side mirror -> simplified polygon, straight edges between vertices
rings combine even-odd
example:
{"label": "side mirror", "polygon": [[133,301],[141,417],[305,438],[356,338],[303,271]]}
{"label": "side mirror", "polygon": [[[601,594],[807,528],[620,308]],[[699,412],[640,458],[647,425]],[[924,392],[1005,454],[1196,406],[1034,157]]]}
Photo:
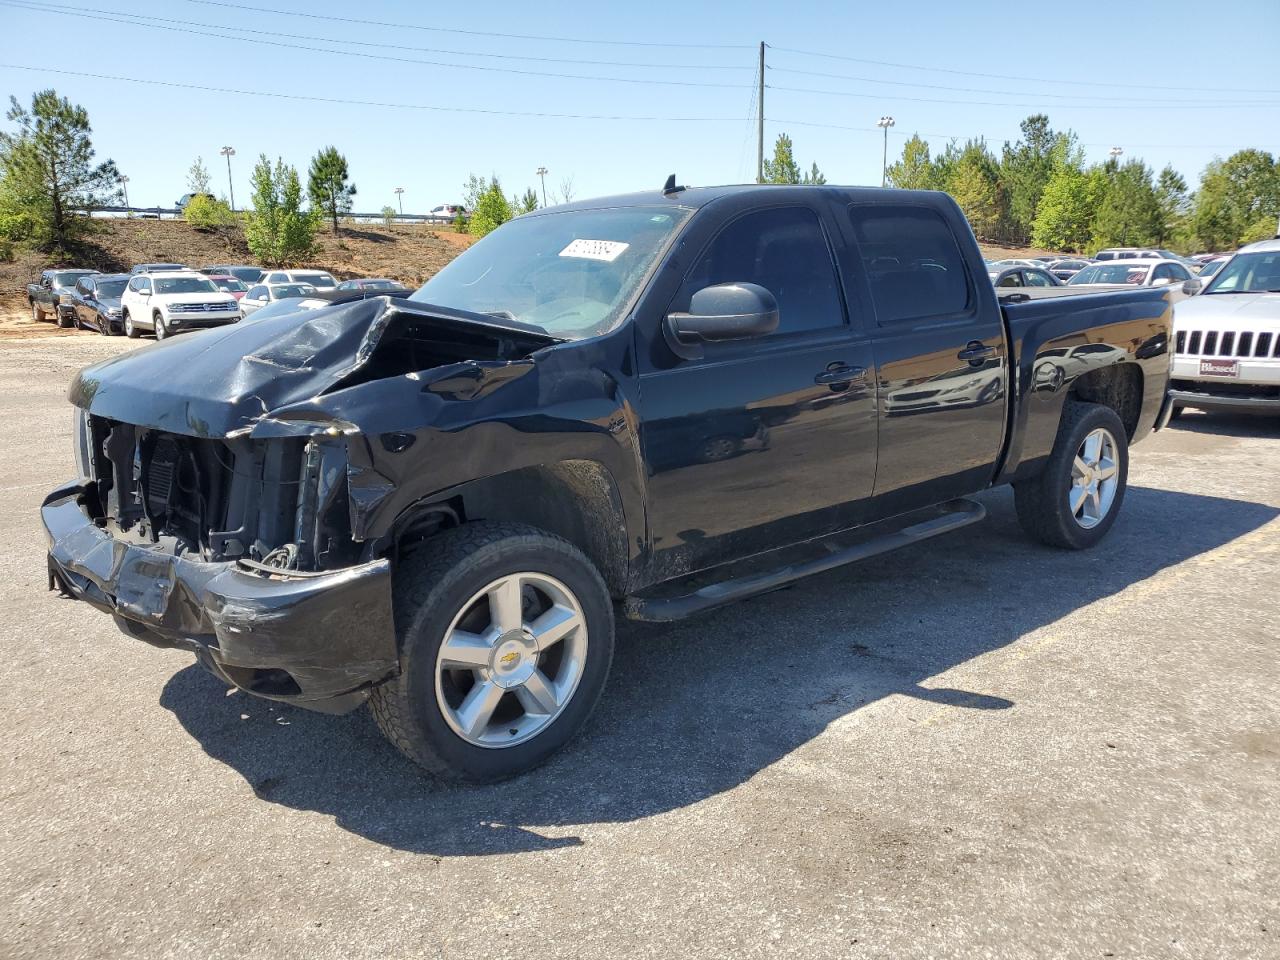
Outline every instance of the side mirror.
{"label": "side mirror", "polygon": [[1185,281],[1182,286],[1182,292],[1189,296],[1199,293],[1205,283],[1204,279],[1196,278],[1192,278]]}
{"label": "side mirror", "polygon": [[776,298],[766,289],[754,283],[726,283],[707,287],[692,295],[689,312],[673,312],[664,319],[664,331],[667,341],[676,354],[686,359],[695,359],[702,356],[704,343],[748,339],[769,334],[776,330],[779,322],[779,312]]}

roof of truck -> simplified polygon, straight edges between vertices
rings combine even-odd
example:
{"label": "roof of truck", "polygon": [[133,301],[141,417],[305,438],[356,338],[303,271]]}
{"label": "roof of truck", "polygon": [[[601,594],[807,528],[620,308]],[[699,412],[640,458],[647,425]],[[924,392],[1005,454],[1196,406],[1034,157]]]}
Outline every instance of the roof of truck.
{"label": "roof of truck", "polygon": [[683,187],[669,193],[660,189],[592,198],[535,211],[532,215],[569,210],[599,209],[609,207],[670,204],[686,207],[697,208],[722,198],[752,192],[767,192],[772,195],[785,194],[798,198],[820,193],[833,192],[859,200],[881,200],[893,197],[930,200],[935,202],[947,195],[938,191],[889,189],[877,187],[829,185],[804,185],[741,184],[715,186]]}

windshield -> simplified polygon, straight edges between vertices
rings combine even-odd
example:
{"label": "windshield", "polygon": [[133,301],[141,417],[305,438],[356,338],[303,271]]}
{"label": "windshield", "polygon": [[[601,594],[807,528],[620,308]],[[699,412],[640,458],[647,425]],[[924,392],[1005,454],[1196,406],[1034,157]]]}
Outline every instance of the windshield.
{"label": "windshield", "polygon": [[602,334],[617,324],[673,233],[692,211],[679,207],[636,206],[606,209],[566,211],[519,218],[502,226],[459,256],[413,294],[409,299],[514,320],[531,325],[559,338],[576,339]]}
{"label": "windshield", "polygon": [[100,299],[120,298],[124,291],[127,281],[123,280],[100,282],[96,284],[96,295]]}
{"label": "windshield", "polygon": [[278,299],[308,296],[316,292],[316,287],[310,284],[298,283],[293,284],[281,284],[270,286],[271,293],[274,299]]}
{"label": "windshield", "polygon": [[53,279],[53,286],[58,287],[73,287],[81,277],[91,274],[93,271],[80,271],[76,272],[63,272],[54,274]]}
{"label": "windshield", "polygon": [[216,292],[216,289],[211,281],[203,278],[189,277],[179,277],[177,278],[158,278],[154,280],[156,294],[199,293]]}
{"label": "windshield", "polygon": [[242,281],[232,278],[217,278],[212,280],[219,290],[227,292],[238,292],[247,290],[247,286]]}
{"label": "windshield", "polygon": [[1094,264],[1083,268],[1067,281],[1068,285],[1111,284],[1120,284],[1141,285],[1146,277],[1149,268],[1145,266],[1126,265],[1120,262]]}
{"label": "windshield", "polygon": [[1207,278],[1213,276],[1220,271],[1227,261],[1214,261],[1204,265],[1198,272],[1198,276]]}
{"label": "windshield", "polygon": [[1205,289],[1204,294],[1280,292],[1280,250],[1266,252],[1242,253],[1235,256],[1220,269]]}

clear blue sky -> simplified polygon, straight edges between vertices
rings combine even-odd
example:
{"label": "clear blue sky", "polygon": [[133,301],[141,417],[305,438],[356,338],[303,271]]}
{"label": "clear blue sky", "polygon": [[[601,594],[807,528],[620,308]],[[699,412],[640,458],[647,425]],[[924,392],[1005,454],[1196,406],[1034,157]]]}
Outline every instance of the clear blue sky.
{"label": "clear blue sky", "polygon": [[[997,149],[1029,112],[1047,112],[1055,128],[1074,128],[1091,159],[1102,159],[1113,144],[1157,169],[1170,162],[1193,184],[1207,161],[1250,145],[1280,152],[1280,0],[1142,5],[966,3],[616,3],[494,2],[428,5],[394,0],[244,0],[240,5],[191,0],[0,0],[6,50],[0,57],[0,89],[28,103],[32,91],[49,85],[89,109],[99,156],[112,158],[130,178],[130,200],[139,205],[171,204],[185,189],[185,172],[197,155],[211,168],[217,193],[227,189],[221,145],[232,144],[236,201],[248,199],[248,170],[260,152],[304,168],[315,150],[332,142],[348,157],[362,211],[395,204],[394,186],[403,186],[406,213],[458,199],[468,173],[498,174],[509,193],[537,185],[536,167],[547,166],[549,191],[571,176],[577,198],[657,186],[673,171],[687,184],[741,182],[754,176],[756,44],[767,41],[766,148],[785,130],[803,167],[815,160],[832,183],[879,183],[881,159],[880,115],[895,116],[890,156],[917,130],[938,150],[950,139],[982,134]],[[209,87],[456,109],[449,111],[289,100],[58,74],[57,69]],[[660,119],[572,119],[533,113]],[[562,38],[540,39],[477,35],[466,31]]]}

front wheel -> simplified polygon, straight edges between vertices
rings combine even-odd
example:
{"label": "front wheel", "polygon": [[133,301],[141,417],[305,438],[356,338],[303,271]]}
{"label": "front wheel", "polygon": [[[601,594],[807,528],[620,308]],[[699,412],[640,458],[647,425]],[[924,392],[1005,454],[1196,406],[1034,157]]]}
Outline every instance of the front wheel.
{"label": "front wheel", "polygon": [[167,336],[168,332],[163,315],[158,312],[153,315],[153,327],[156,341],[164,340]]}
{"label": "front wheel", "polygon": [[1114,522],[1122,504],[1127,484],[1128,455],[1127,438],[1123,424],[1113,409],[1098,404],[1072,400],[1068,402],[1053,450],[1042,472],[1037,476],[1014,485],[1016,511],[1020,524],[1030,536],[1047,544],[1070,549],[1083,549],[1093,546],[1105,536]]}
{"label": "front wheel", "polygon": [[134,339],[138,338],[140,334],[138,329],[134,324],[132,316],[128,310],[123,311],[123,323],[125,335],[130,339]]}
{"label": "front wheel", "polygon": [[523,524],[478,522],[444,532],[402,563],[394,583],[395,618],[401,649],[401,675],[373,690],[370,705],[380,729],[407,757],[439,777],[472,782],[491,782],[520,774],[541,763],[579,732],[602,694],[613,655],[614,637],[613,608],[605,584],[591,562],[569,542]]}
{"label": "front wheel", "polygon": [[68,329],[76,326],[74,316],[68,316],[67,312],[59,306],[55,305],[55,316],[58,327],[64,329]]}

